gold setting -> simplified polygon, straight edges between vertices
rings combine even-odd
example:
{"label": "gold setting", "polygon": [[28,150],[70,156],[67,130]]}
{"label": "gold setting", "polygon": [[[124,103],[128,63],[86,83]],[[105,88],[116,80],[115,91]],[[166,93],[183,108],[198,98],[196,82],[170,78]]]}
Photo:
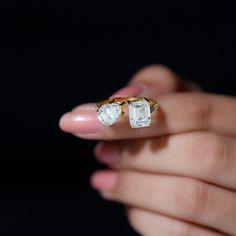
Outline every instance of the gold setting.
{"label": "gold setting", "polygon": [[[137,97],[115,97],[113,98],[105,99],[98,102],[97,104],[97,108],[98,118],[101,122],[102,124],[106,126],[110,126],[116,123],[120,117],[124,115],[124,111],[127,104],[129,107],[129,116],[130,126],[133,128],[140,128],[147,127],[151,125],[151,113],[159,108],[157,101],[153,99],[144,97],[143,98]],[[119,106],[119,109],[115,108],[115,106]],[[149,103],[149,108],[148,106]]]}
{"label": "gold setting", "polygon": [[156,110],[157,110],[159,106],[157,101],[151,98],[145,98],[147,97],[142,98],[136,97],[115,97],[113,98],[105,99],[100,101],[97,103],[97,107],[98,109],[103,106],[103,105],[108,104],[116,103],[120,105],[122,109],[122,116],[124,113],[123,109],[127,102],[129,105],[131,102],[138,101],[146,100],[150,105],[150,109],[151,113]]}

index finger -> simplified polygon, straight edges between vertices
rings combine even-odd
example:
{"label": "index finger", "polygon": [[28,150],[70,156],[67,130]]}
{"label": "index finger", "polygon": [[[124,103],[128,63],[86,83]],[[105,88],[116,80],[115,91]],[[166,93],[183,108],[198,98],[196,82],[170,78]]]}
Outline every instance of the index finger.
{"label": "index finger", "polygon": [[233,136],[236,136],[236,99],[233,97],[209,94],[197,93],[175,93],[171,94],[167,94],[159,97],[158,101],[160,105],[160,110],[153,112],[152,119],[152,124],[150,127],[134,129],[130,127],[127,115],[123,117],[113,126],[106,127],[101,124],[97,117],[96,108],[95,104],[89,105],[86,110],[78,109],[71,113],[66,114],[61,120],[60,125],[63,130],[77,135],[78,136],[87,139],[112,140],[152,137],[201,130],[209,130]]}

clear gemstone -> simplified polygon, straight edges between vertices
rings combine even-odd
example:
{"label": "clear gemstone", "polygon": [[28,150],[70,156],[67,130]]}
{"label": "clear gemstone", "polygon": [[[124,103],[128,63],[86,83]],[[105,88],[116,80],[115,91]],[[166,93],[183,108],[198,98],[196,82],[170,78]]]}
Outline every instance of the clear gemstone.
{"label": "clear gemstone", "polygon": [[130,102],[129,107],[129,112],[130,124],[132,128],[137,128],[146,127],[151,125],[151,115],[150,106],[149,102],[148,102],[144,100],[139,100],[141,101],[136,101]]}
{"label": "clear gemstone", "polygon": [[106,104],[102,106],[98,109],[98,118],[101,122],[103,124],[106,126],[109,126],[114,124],[115,123],[116,123],[120,116],[122,111],[121,110],[121,106],[117,103],[112,103],[110,104]]}

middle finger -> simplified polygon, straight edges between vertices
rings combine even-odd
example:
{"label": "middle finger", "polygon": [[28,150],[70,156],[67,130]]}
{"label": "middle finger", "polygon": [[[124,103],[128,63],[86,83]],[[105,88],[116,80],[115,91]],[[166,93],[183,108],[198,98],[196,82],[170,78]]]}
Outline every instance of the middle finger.
{"label": "middle finger", "polygon": [[195,178],[231,189],[236,189],[236,139],[209,132],[200,131],[198,132],[194,132],[154,138],[153,139],[121,141],[117,142],[101,143],[95,148],[95,154],[99,160],[113,167],[121,169],[131,169],[146,172],[158,173],[185,176]]}

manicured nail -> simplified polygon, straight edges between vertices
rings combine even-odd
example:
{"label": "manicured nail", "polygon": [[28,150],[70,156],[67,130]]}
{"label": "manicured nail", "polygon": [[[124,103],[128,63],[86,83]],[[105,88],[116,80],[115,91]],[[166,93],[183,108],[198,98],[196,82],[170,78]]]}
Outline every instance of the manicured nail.
{"label": "manicured nail", "polygon": [[101,161],[102,163],[109,164],[115,163],[118,161],[119,157],[119,153],[118,146],[116,143],[100,142],[95,146],[94,153],[98,161]]}
{"label": "manicured nail", "polygon": [[79,108],[78,106],[74,111],[64,114],[61,118],[59,123],[60,127],[63,131],[72,133],[77,134],[90,134],[99,132],[103,127],[99,120],[98,120],[96,111],[95,104],[91,104],[86,106],[84,105],[83,105]]}
{"label": "manicured nail", "polygon": [[116,171],[108,170],[106,171],[98,171],[93,174],[91,178],[91,183],[92,187],[101,192],[108,192],[115,188],[114,187],[116,183],[118,175]]}
{"label": "manicured nail", "polygon": [[144,85],[140,83],[141,84],[134,85],[130,85],[123,88],[122,88],[113,94],[111,97],[118,97],[133,96],[137,96],[144,92],[145,88],[145,86]]}

